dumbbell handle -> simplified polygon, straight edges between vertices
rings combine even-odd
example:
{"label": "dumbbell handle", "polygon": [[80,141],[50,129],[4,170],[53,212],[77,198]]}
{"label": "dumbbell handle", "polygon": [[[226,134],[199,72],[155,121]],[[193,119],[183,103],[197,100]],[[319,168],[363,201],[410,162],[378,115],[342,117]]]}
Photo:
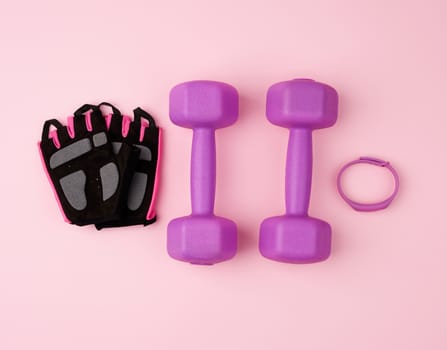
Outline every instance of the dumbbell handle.
{"label": "dumbbell handle", "polygon": [[191,175],[190,179],[191,191],[191,206],[193,215],[208,215],[213,214],[214,208],[216,181],[216,154],[215,133],[213,129],[205,128],[198,128],[193,130],[192,150],[191,159]]}
{"label": "dumbbell handle", "polygon": [[304,128],[290,128],[287,155],[285,189],[286,213],[287,215],[307,216],[310,198],[312,175],[312,130]]}

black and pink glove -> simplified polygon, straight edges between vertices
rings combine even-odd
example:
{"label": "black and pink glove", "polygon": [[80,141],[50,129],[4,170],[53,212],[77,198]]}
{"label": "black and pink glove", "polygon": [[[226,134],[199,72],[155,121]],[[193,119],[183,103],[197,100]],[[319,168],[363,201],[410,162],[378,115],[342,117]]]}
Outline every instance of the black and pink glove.
{"label": "black and pink glove", "polygon": [[[69,117],[65,127],[56,119],[49,120],[44,123],[41,141],[39,147],[42,161],[49,180],[66,222],[81,226],[91,224],[99,224],[105,221],[118,220],[120,219],[132,174],[138,160],[139,150],[124,143],[118,154],[114,152],[107,133],[106,122],[97,106],[85,105],[75,112],[74,117]],[[56,129],[50,131],[51,126]]]}
{"label": "black and pink glove", "polygon": [[[156,221],[155,208],[155,199],[158,186],[158,170],[161,130],[157,127],[153,118],[146,112],[139,108],[134,110],[134,120],[126,116],[122,116],[119,110],[107,103],[103,103],[98,106],[92,105],[84,105],[75,112],[73,117],[68,118],[67,127],[54,119],[45,122],[39,147],[43,164],[62,212],[66,221],[78,225],[96,224],[97,229],[140,224],[147,225]],[[101,105],[111,106],[113,113],[104,117],[99,109]]]}
{"label": "black and pink glove", "polygon": [[119,110],[113,105],[104,102],[98,106],[109,106],[113,113],[105,116],[107,127],[107,132],[115,153],[118,154],[123,147],[128,148],[135,148],[139,150],[139,157],[130,180],[127,198],[123,198],[124,201],[121,216],[118,220],[112,220],[96,224],[97,228],[126,226],[139,224],[148,225],[156,221],[155,204],[156,193],[158,188],[158,174],[160,154],[161,129],[158,128],[152,116],[148,113],[140,108],[134,109],[134,120],[127,116],[123,116]]}

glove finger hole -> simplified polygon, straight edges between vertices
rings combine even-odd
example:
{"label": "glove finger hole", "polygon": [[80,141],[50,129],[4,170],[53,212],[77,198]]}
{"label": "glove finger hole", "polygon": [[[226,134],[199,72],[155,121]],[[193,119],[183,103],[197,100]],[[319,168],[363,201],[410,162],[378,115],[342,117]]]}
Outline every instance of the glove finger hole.
{"label": "glove finger hole", "polygon": [[90,104],[85,104],[79,108],[75,111],[73,121],[70,121],[70,125],[69,134],[73,138],[76,133],[85,134],[86,132],[90,132],[95,129],[104,129],[104,122],[102,119],[101,112],[98,106]]}
{"label": "glove finger hole", "polygon": [[149,127],[154,127],[156,126],[154,118],[147,112],[141,108],[139,107],[135,109],[134,110],[134,116],[135,122],[141,125],[142,119],[147,121],[149,125]]}
{"label": "glove finger hole", "polygon": [[67,118],[67,124],[66,129],[68,134],[71,139],[74,139],[75,135],[74,121],[74,117],[72,116],[68,117]]}
{"label": "glove finger hole", "polygon": [[62,145],[66,143],[69,139],[69,137],[66,129],[57,119],[52,119],[45,122],[43,127],[41,141],[48,146],[50,139],[56,149],[60,149]]}
{"label": "glove finger hole", "polygon": [[112,118],[112,114],[107,114],[109,115],[104,116],[104,118],[106,125],[106,129],[109,130],[111,125]]}
{"label": "glove finger hole", "polygon": [[129,132],[131,123],[132,122],[130,117],[128,116],[123,116],[122,123],[122,135],[125,139],[126,138]]}
{"label": "glove finger hole", "polygon": [[145,134],[146,128],[152,128],[156,127],[155,121],[154,119],[150,114],[139,107],[134,110],[134,114],[135,126],[140,130],[136,130],[139,132],[139,142],[143,142]]}
{"label": "glove finger hole", "polygon": [[60,141],[58,135],[58,131],[56,130],[50,130],[49,133],[49,137],[53,142],[54,146],[58,149],[60,149],[61,146]]}
{"label": "glove finger hole", "polygon": [[56,119],[51,119],[46,121],[45,122],[43,128],[41,137],[42,141],[47,139],[51,136],[49,134],[52,127],[58,130],[63,128],[63,125]]}
{"label": "glove finger hole", "polygon": [[121,114],[120,110],[110,103],[106,102],[103,102],[98,105],[99,108],[103,106],[107,106],[107,107],[111,108],[114,115],[121,115]]}

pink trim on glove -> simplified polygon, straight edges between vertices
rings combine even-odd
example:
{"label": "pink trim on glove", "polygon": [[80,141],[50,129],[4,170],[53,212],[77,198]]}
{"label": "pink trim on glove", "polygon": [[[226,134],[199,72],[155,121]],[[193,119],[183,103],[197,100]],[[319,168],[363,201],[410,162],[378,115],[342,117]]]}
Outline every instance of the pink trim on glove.
{"label": "pink trim on glove", "polygon": [[68,137],[69,135],[71,139],[74,139],[76,135],[74,128],[74,123],[73,118],[75,117],[71,116],[69,117],[67,117],[67,125]]}
{"label": "pink trim on glove", "polygon": [[112,119],[112,114],[107,114],[109,115],[104,116],[107,130],[111,129],[110,128],[111,123]]}
{"label": "pink trim on glove", "polygon": [[122,125],[122,135],[124,138],[127,137],[129,130],[132,119],[128,116],[123,116]]}
{"label": "pink trim on glove", "polygon": [[66,126],[68,134],[71,139],[75,138],[74,120],[74,118],[73,116],[69,116],[68,118],[67,116],[67,126]]}
{"label": "pink trim on glove", "polygon": [[86,127],[89,132],[91,132],[93,129],[91,121],[91,115],[92,111],[91,110],[85,113],[85,121]]}
{"label": "pink trim on glove", "polygon": [[58,134],[57,130],[53,130],[49,132],[49,138],[52,139],[53,143],[57,149],[60,149],[61,146],[60,143],[58,136]]}
{"label": "pink trim on glove", "polygon": [[140,132],[139,141],[142,142],[144,138],[145,133],[145,129],[149,127],[149,123],[147,121],[143,120],[141,123],[141,127]]}
{"label": "pink trim on glove", "polygon": [[162,130],[163,129],[159,128],[159,135],[158,154],[157,159],[156,172],[154,182],[154,186],[151,203],[148,210],[146,217],[147,220],[150,220],[154,218],[156,214],[155,211],[155,206],[156,200],[158,193],[159,187],[160,169],[160,165],[162,150]]}

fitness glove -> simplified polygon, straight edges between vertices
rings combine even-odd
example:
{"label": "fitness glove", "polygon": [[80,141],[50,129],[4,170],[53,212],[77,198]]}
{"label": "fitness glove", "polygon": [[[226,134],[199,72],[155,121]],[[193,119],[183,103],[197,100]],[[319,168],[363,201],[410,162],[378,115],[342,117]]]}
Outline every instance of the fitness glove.
{"label": "fitness glove", "polygon": [[148,225],[156,221],[155,204],[155,199],[158,186],[158,172],[161,131],[157,126],[152,116],[148,113],[140,108],[134,109],[134,120],[127,116],[123,116],[119,110],[114,106],[105,102],[98,106],[107,106],[111,108],[113,113],[105,116],[107,127],[107,133],[112,144],[114,153],[118,155],[122,148],[135,148],[139,150],[139,156],[130,179],[129,187],[128,191],[123,199],[123,205],[120,218],[99,223],[96,224],[97,229],[108,227],[116,227],[134,225],[139,224]]}
{"label": "fitness glove", "polygon": [[[54,119],[47,120],[43,126],[42,137],[39,147],[43,164],[66,222],[81,226],[91,224],[99,224],[105,221],[109,222],[120,219],[127,194],[130,179],[138,160],[140,150],[124,142],[118,151],[114,152],[107,133],[106,121],[102,115],[99,107],[91,105],[84,105],[75,112],[73,117],[68,118],[67,126],[63,126],[60,122]],[[55,130],[49,131],[52,126]]]}

